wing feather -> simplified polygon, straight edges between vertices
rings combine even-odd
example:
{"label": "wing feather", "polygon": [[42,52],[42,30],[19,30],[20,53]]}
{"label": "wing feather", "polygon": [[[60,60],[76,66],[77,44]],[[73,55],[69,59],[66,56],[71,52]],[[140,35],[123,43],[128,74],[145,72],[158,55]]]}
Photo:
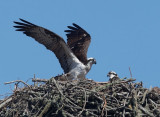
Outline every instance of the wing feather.
{"label": "wing feather", "polygon": [[[59,61],[65,73],[67,73],[72,69],[73,65],[80,61],[78,61],[78,60],[71,50],[65,42],[60,36],[55,33],[48,30],[44,28],[31,23],[20,18],[21,22],[13,22],[18,25],[14,26],[14,27],[18,29],[15,31],[21,31],[28,36],[32,37],[33,38],[38,42],[42,44],[48,49],[55,53],[55,54]],[[77,61],[75,61],[76,58]],[[73,59],[74,58],[74,61]]]}
{"label": "wing feather", "polygon": [[90,35],[82,28],[76,24],[74,23],[73,22],[73,26],[69,26],[67,27],[71,30],[65,30],[66,33],[67,31],[66,37],[67,35],[68,40],[67,38],[67,43],[73,52],[77,57],[79,60],[85,64],[87,63],[87,53],[89,45],[90,45],[91,39]]}

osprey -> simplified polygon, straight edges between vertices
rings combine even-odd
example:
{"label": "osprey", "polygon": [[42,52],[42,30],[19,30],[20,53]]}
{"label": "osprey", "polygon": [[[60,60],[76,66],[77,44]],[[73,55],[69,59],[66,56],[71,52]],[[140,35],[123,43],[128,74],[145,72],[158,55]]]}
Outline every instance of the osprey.
{"label": "osprey", "polygon": [[29,36],[35,39],[35,40],[41,44],[42,44],[48,49],[52,51],[56,56],[61,66],[64,71],[65,75],[65,77],[66,75],[68,80],[77,79],[84,79],[86,74],[89,72],[93,64],[96,64],[96,60],[93,58],[88,58],[87,60],[87,53],[89,45],[91,41],[91,38],[89,34],[83,29],[79,26],[77,24],[73,23],[73,26],[68,26],[69,30],[65,30],[67,38],[67,44],[64,40],[64,39],[55,33],[50,31],[49,30],[39,26],[31,23],[20,18],[21,22],[13,22],[16,24],[15,28],[17,28],[16,31],[21,31],[28,36]]}
{"label": "osprey", "polygon": [[107,75],[108,78],[109,76],[109,81],[113,82],[114,81],[119,79],[119,78],[116,72],[112,71],[110,71]]}

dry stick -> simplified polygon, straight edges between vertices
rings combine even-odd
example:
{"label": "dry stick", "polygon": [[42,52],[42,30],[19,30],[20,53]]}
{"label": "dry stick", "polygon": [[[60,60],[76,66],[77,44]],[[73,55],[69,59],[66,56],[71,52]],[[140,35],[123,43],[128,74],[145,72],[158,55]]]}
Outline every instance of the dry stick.
{"label": "dry stick", "polygon": [[85,100],[82,110],[78,115],[79,116],[82,114],[85,109],[86,103],[86,92],[84,88],[85,98]]}
{"label": "dry stick", "polygon": [[[123,81],[115,83],[118,84],[125,83],[135,81],[137,79],[128,79],[127,81]],[[107,84],[111,82],[97,82],[95,83],[102,84]]]}
{"label": "dry stick", "polygon": [[130,73],[131,79],[132,77],[132,73],[130,67],[129,68]]}
{"label": "dry stick", "polygon": [[149,99],[149,103],[150,101],[155,107],[156,108],[157,108],[157,104],[151,99]]}
{"label": "dry stick", "polygon": [[[126,101],[129,95],[129,93],[128,93],[125,100],[124,101],[124,108],[126,105]],[[123,117],[125,117],[125,107],[123,110]]]}
{"label": "dry stick", "polygon": [[148,92],[148,90],[146,90],[143,95],[142,101],[141,104],[143,104],[146,98],[146,96]]}
{"label": "dry stick", "polygon": [[64,106],[63,104],[58,110],[57,108],[56,115],[60,109],[61,110]]}
{"label": "dry stick", "polygon": [[138,98],[137,95],[137,90],[133,89],[132,92],[132,99],[133,103],[132,101],[133,105],[133,111],[137,113],[135,114],[139,113],[136,111],[138,110],[137,99]]}
{"label": "dry stick", "polygon": [[33,77],[32,82],[47,82],[49,80],[46,79],[34,78]]}
{"label": "dry stick", "polygon": [[9,84],[17,82],[20,82],[24,84],[30,88],[30,86],[28,84],[21,80],[14,80],[16,81],[7,82],[3,84]]}
{"label": "dry stick", "polygon": [[[42,107],[39,110],[34,117],[37,117],[37,116],[39,113],[41,111]],[[36,104],[33,106],[36,107],[40,103],[38,102],[39,100],[37,100]],[[35,97],[40,97],[38,95],[35,95]],[[31,113],[34,110],[34,108],[32,108]],[[43,96],[44,99],[45,95]],[[33,93],[36,93],[36,92],[33,92]],[[38,92],[37,93],[38,93]]]}
{"label": "dry stick", "polygon": [[51,106],[51,102],[48,102],[42,111],[39,115],[38,117],[43,117],[44,114],[48,111]]}
{"label": "dry stick", "polygon": [[34,79],[35,79],[35,75],[34,73],[34,77],[33,79],[32,77],[32,82],[34,82],[34,87],[36,85],[34,81],[33,80]]}
{"label": "dry stick", "polygon": [[38,112],[33,116],[36,117],[37,117],[40,112],[42,108],[41,106],[38,110]]}
{"label": "dry stick", "polygon": [[[44,108],[42,111],[42,106],[38,111],[34,117],[38,117],[36,116],[40,117],[38,116],[39,112],[41,115],[43,110],[44,113]],[[46,94],[42,97],[45,98]],[[37,107],[38,103],[37,101],[36,105]],[[49,103],[48,101],[47,105]],[[43,107],[46,108],[46,107],[47,106]],[[41,114],[40,112],[41,110]],[[32,108],[32,110],[33,110],[33,109]]]}
{"label": "dry stick", "polygon": [[65,97],[61,91],[60,90],[57,84],[55,79],[53,78],[52,80],[54,83],[56,87],[62,96]]}
{"label": "dry stick", "polygon": [[4,106],[8,103],[12,101],[12,96],[11,96],[8,98],[0,104],[0,109],[4,107],[2,106]]}
{"label": "dry stick", "polygon": [[72,115],[66,111],[64,111],[67,116],[72,117],[76,117]]}
{"label": "dry stick", "polygon": [[[101,117],[103,117],[104,113],[104,109],[106,108],[107,102],[104,96],[103,94],[103,96],[104,103],[103,108],[101,113]],[[106,114],[106,116],[107,116],[107,115]]]}
{"label": "dry stick", "polygon": [[147,110],[140,105],[137,106],[146,114],[152,117],[153,117],[155,116],[151,113],[147,111],[149,110]]}

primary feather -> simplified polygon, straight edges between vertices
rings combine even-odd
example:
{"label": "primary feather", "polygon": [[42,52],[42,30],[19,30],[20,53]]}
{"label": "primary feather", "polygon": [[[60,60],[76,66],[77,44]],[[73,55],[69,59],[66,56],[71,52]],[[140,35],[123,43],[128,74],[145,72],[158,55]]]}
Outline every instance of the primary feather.
{"label": "primary feather", "polygon": [[71,49],[80,61],[84,63],[85,64],[87,64],[87,53],[89,45],[90,45],[91,39],[90,35],[83,29],[79,26],[77,24],[73,23],[73,26],[75,27],[69,26],[67,27],[71,30],[66,30],[64,31],[68,33],[66,34],[68,39],[67,38],[67,43]]}

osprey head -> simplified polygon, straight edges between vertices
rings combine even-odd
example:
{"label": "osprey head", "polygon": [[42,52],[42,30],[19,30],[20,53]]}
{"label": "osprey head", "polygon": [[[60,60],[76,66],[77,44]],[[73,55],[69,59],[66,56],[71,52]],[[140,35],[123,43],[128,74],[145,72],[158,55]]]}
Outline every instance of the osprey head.
{"label": "osprey head", "polygon": [[114,77],[118,77],[117,73],[113,71],[111,71],[107,74],[107,78],[108,77],[111,79],[116,78]]}
{"label": "osprey head", "polygon": [[96,64],[96,59],[94,58],[88,58],[87,61],[90,62],[91,60],[92,64]]}

